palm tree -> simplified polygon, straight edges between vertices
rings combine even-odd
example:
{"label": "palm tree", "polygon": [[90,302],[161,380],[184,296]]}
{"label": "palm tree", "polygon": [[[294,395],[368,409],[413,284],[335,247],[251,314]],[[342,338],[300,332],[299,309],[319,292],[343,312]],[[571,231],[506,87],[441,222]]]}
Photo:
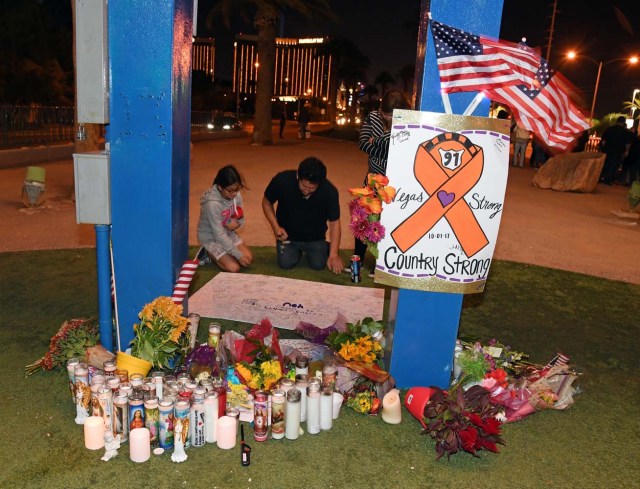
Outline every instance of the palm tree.
{"label": "palm tree", "polygon": [[354,88],[354,99],[352,105],[352,115],[351,120],[354,120],[357,92],[357,84],[365,78],[367,70],[370,64],[369,60],[351,40],[340,37],[336,37],[320,45],[317,51],[317,55],[331,56],[331,67],[329,93],[332,98],[328,107],[328,117],[332,126],[335,122],[336,109],[335,98],[341,81],[347,89]]}
{"label": "palm tree", "polygon": [[380,92],[384,95],[387,90],[389,85],[394,84],[396,80],[390,73],[386,71],[382,71],[382,72],[378,74],[374,81],[375,86],[380,86]]}
{"label": "palm tree", "polygon": [[253,25],[257,30],[257,55],[260,63],[257,81],[254,126],[252,140],[254,144],[269,144],[273,142],[271,117],[272,113],[271,102],[275,77],[275,61],[277,24],[279,16],[288,12],[301,14],[310,19],[318,17],[335,18],[328,5],[328,0],[219,0],[207,16],[207,24],[211,27],[215,16],[221,14],[226,25],[229,29],[231,13],[237,13],[246,19],[252,18]]}
{"label": "palm tree", "polygon": [[[636,115],[636,111],[640,110],[640,96],[638,96],[634,99],[629,101],[624,102],[624,105],[623,105],[625,109],[629,109],[631,112],[633,117],[637,116]],[[636,93],[634,90],[634,94]]]}

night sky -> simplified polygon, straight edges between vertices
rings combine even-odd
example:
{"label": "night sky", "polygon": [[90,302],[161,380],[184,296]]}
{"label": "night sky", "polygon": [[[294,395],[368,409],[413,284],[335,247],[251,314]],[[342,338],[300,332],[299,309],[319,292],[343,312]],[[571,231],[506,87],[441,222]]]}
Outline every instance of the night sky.
{"label": "night sky", "polygon": [[[568,62],[564,57],[567,50],[574,49],[595,60],[604,62],[640,53],[640,1],[628,0],[610,1],[558,0],[550,60],[551,66],[558,70],[574,85],[578,99],[583,101],[582,106],[589,113],[597,74],[597,65],[584,58]],[[347,37],[353,41],[371,62],[367,80],[370,84],[380,72],[387,71],[394,76],[403,66],[415,62],[417,24],[419,18],[420,0],[343,0],[332,2],[334,11],[345,21],[341,26],[325,22],[312,22],[302,18],[288,18],[282,23],[280,35],[284,37],[320,37],[326,35]],[[540,47],[542,55],[546,56],[548,31],[550,27],[553,0],[504,0],[500,39],[516,42],[525,36],[530,47]],[[623,102],[631,99],[633,90],[640,87],[640,64],[630,67],[618,61],[603,65],[595,112],[596,116],[622,110]],[[213,35],[216,39],[216,76],[231,79],[232,49],[232,36],[219,20],[213,32],[206,29],[203,21],[209,6],[214,0],[199,0],[199,35]],[[237,32],[253,33],[250,25],[236,21],[233,27]],[[618,7],[628,22],[618,20],[614,7]]]}

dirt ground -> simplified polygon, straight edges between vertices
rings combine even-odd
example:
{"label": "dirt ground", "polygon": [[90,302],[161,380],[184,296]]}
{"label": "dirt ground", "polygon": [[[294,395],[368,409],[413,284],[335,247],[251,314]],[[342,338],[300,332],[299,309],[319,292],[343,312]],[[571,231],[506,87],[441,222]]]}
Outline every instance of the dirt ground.
{"label": "dirt ground", "polygon": [[[531,184],[535,169],[510,168],[509,178],[500,231],[494,258],[539,265],[640,284],[640,266],[636,263],[640,240],[640,226],[624,226],[609,211],[626,207],[627,188],[599,185],[595,192],[587,194],[557,192],[534,188]],[[262,193],[270,178],[278,171],[295,167],[304,157],[314,155],[326,163],[330,180],[339,188],[343,212],[341,248],[352,249],[353,241],[346,224],[348,193],[346,188],[360,185],[366,166],[366,158],[354,142],[318,137],[303,141],[296,139],[293,124],[285,131],[285,138],[270,146],[251,146],[248,138],[211,141],[194,143],[191,176],[189,235],[189,244],[197,245],[196,228],[199,211],[198,198],[210,184],[218,168],[229,163],[236,165],[246,179],[248,187],[243,193],[247,222],[241,236],[249,246],[272,245],[275,241],[261,209]],[[21,202],[21,190],[26,168],[0,169],[0,217],[3,231],[0,235],[0,252],[30,250],[79,248],[96,246],[93,226],[76,224],[75,207],[71,198],[73,186],[73,165],[71,159],[39,165],[46,168],[46,204],[35,210],[26,209]]]}

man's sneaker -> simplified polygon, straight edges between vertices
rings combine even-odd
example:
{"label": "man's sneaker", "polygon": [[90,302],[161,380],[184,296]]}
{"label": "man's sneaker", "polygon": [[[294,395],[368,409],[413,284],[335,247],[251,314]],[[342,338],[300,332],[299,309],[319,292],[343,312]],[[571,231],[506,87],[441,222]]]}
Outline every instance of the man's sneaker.
{"label": "man's sneaker", "polygon": [[199,261],[198,262],[199,266],[202,266],[212,264],[211,259],[209,255],[204,247],[200,247],[200,248],[197,253],[195,259]]}
{"label": "man's sneaker", "polygon": [[373,279],[375,276],[375,274],[373,270],[369,272],[368,277]]}
{"label": "man's sneaker", "polygon": [[351,274],[351,268],[352,267],[348,266],[343,269],[343,273]]}

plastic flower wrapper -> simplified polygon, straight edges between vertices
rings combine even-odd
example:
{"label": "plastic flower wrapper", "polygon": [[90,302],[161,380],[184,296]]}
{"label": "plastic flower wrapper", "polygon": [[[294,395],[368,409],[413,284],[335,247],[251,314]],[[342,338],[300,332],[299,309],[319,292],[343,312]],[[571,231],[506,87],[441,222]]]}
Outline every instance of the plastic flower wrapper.
{"label": "plastic flower wrapper", "polygon": [[338,312],[336,319],[332,325],[325,328],[321,328],[310,323],[300,321],[296,327],[295,332],[306,340],[316,344],[323,345],[327,337],[334,332],[345,332],[347,329],[347,320],[345,316]]}

